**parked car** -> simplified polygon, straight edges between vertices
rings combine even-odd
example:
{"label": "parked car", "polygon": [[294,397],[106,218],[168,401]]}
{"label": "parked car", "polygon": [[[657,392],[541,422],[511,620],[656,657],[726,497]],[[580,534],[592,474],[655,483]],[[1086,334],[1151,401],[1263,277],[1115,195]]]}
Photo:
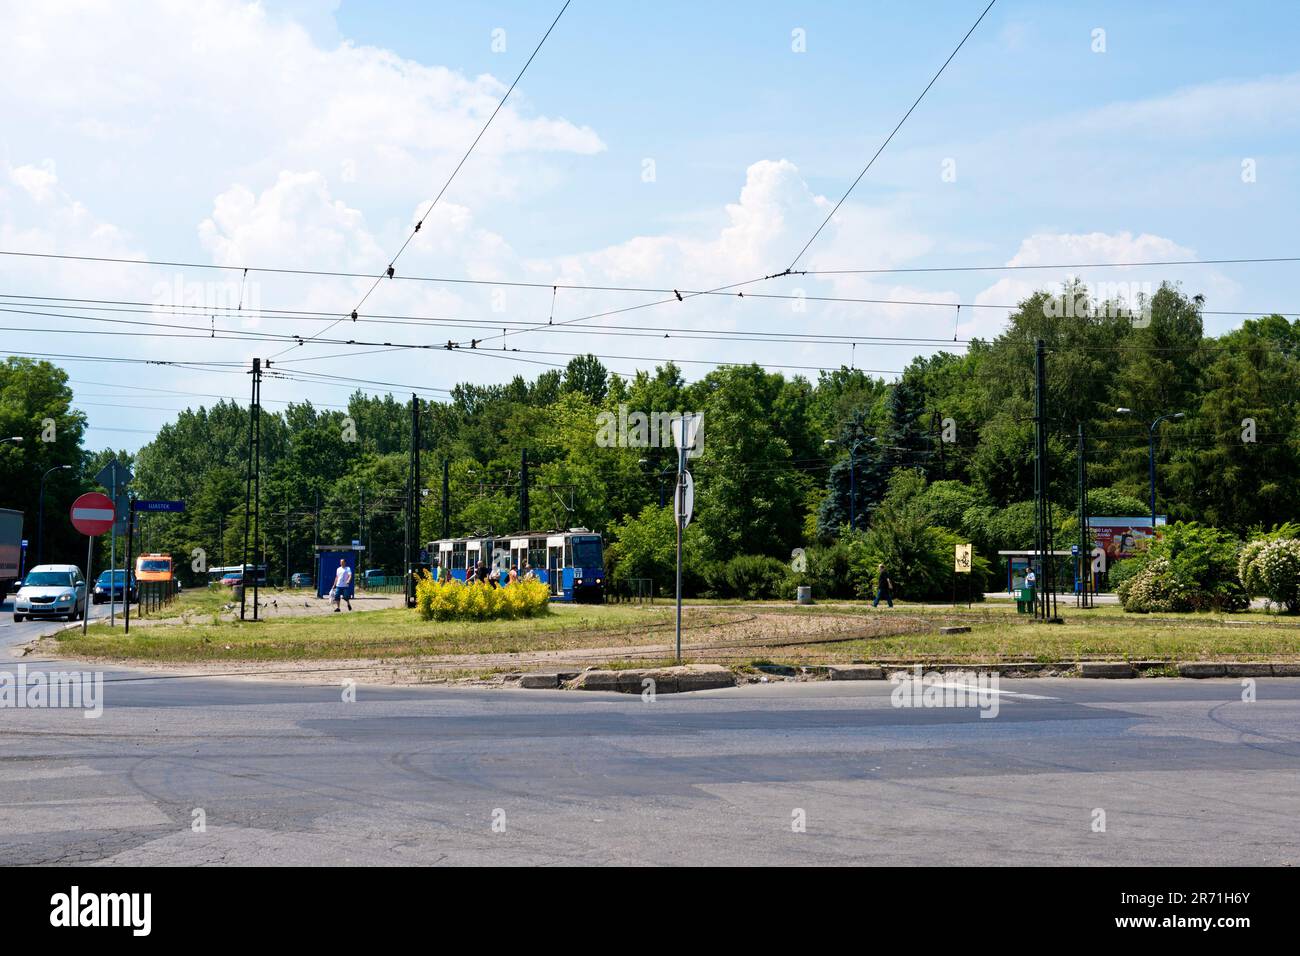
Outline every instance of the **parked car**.
{"label": "parked car", "polygon": [[366,569],[362,575],[362,582],[364,586],[368,587],[372,586],[383,585],[386,581],[387,576],[385,571],[381,569]]}
{"label": "parked car", "polygon": [[290,582],[291,587],[298,588],[307,588],[313,586],[312,576],[304,572],[299,572],[291,575]]}
{"label": "parked car", "polygon": [[14,622],[21,622],[27,617],[61,617],[66,620],[76,620],[85,616],[87,604],[87,583],[79,568],[74,565],[58,564],[46,564],[34,567],[29,571],[14,599]]}
{"label": "parked car", "polygon": [[[122,602],[124,592],[127,588],[127,573],[123,568],[113,571],[105,570],[98,577],[92,592],[92,603],[97,605],[110,602],[110,598],[118,603]],[[139,584],[134,574],[131,574],[129,584],[130,598],[132,602],[139,603]]]}
{"label": "parked car", "polygon": [[243,580],[243,574],[239,571],[231,571],[222,576],[220,580],[221,585],[225,586],[232,587],[242,584]]}

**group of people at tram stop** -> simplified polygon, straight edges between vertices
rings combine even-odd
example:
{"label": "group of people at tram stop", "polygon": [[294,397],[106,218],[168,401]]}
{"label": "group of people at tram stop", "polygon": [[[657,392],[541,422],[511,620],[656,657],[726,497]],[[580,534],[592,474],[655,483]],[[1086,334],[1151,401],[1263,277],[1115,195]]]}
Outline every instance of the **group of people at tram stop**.
{"label": "group of people at tram stop", "polygon": [[[503,587],[521,580],[538,580],[537,575],[526,560],[521,568],[516,564],[512,564],[507,568],[502,568],[495,572],[491,571],[484,561],[480,560],[468,578],[493,587]],[[433,578],[440,583],[444,583],[451,579],[450,570],[438,559],[434,559],[432,566]]]}

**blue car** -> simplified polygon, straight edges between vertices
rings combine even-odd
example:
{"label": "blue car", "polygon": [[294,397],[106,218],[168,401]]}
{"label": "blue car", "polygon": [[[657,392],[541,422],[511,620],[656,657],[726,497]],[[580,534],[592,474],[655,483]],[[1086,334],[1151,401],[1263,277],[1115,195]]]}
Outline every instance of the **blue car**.
{"label": "blue car", "polygon": [[[92,604],[98,604],[109,603],[110,597],[119,604],[123,602],[127,578],[127,572],[122,569],[114,571],[104,570],[97,579],[92,594]],[[139,597],[138,583],[133,572],[130,576],[130,600],[134,603],[138,603]]]}

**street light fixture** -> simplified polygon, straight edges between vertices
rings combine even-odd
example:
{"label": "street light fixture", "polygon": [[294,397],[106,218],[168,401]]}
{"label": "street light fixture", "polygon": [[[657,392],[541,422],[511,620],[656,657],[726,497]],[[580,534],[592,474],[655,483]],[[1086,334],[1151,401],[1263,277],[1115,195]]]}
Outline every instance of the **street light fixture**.
{"label": "street light fixture", "polygon": [[[849,447],[850,481],[850,530],[856,530],[856,454],[859,447],[864,444],[876,444],[877,440],[873,437],[859,437],[852,442]],[[824,439],[824,445],[836,445],[842,443],[834,439]]]}
{"label": "street light fixture", "polygon": [[[1158,416],[1149,426],[1149,499],[1150,503],[1152,536],[1154,536],[1156,523],[1156,481],[1154,440],[1157,428],[1162,422],[1170,420],[1177,420],[1185,418],[1185,413],[1177,412]],[[1118,407],[1115,412],[1122,414],[1132,414],[1132,409],[1124,407]]]}
{"label": "street light fixture", "polygon": [[[674,469],[665,468],[655,473],[659,480],[659,507],[662,508],[666,506],[666,488],[664,479],[668,476],[676,473]],[[648,465],[653,466],[654,462],[647,458],[641,458],[637,460],[640,466],[644,466]]]}
{"label": "street light fixture", "polygon": [[43,522],[45,481],[48,476],[56,471],[72,469],[72,465],[66,464],[53,466],[42,475],[40,486],[38,517],[37,565],[43,564]]}
{"label": "street light fixture", "polygon": [[21,444],[24,440],[22,436],[13,436],[15,437],[0,438],[0,444],[11,442],[18,444]]}

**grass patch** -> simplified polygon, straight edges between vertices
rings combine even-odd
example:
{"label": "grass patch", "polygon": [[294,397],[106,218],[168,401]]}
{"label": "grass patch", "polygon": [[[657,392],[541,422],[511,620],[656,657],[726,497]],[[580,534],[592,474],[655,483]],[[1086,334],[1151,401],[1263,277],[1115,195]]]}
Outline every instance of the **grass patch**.
{"label": "grass patch", "polygon": [[[691,607],[684,626],[684,650],[692,660],[750,667],[828,663],[921,661],[967,663],[1076,661],[1082,659],[1185,661],[1208,660],[1300,660],[1300,620],[1257,611],[1236,614],[1132,615],[1112,606],[1080,611],[1062,604],[1063,624],[1036,624],[1010,607],[947,608],[903,606],[890,611],[852,605],[795,608],[787,602],[752,602],[716,608]],[[81,658],[185,663],[389,659],[459,655],[514,654],[609,648],[608,668],[662,666],[657,659],[673,637],[673,610],[670,606],[554,604],[540,617],[497,621],[425,622],[407,608],[280,618],[258,623],[211,620],[229,598],[227,590],[184,592],[171,617],[183,620],[151,623],[125,636],[120,629],[92,623],[86,636],[72,629],[53,637],[59,654]],[[501,660],[447,661],[448,667],[488,668]],[[969,624],[970,633],[942,635],[939,626]]]}
{"label": "grass patch", "polygon": [[1226,626],[1192,616],[1190,620],[1170,623],[1151,621],[1089,619],[1080,614],[1060,624],[973,623],[970,633],[943,635],[933,632],[888,635],[869,639],[799,648],[799,658],[853,661],[925,660],[949,662],[1046,662],[1089,659],[1195,661],[1199,660],[1292,660],[1300,658],[1300,630],[1261,623],[1253,626]]}
{"label": "grass patch", "polygon": [[[255,661],[400,657],[422,655],[477,654],[633,645],[664,639],[654,631],[672,626],[672,615],[668,610],[594,605],[558,605],[536,618],[485,622],[423,622],[414,611],[401,608],[342,615],[324,615],[257,622],[201,622],[151,625],[124,635],[122,629],[94,623],[83,638],[80,631],[65,631],[56,636],[60,653],[81,657],[167,661]],[[193,612],[203,613],[198,601]]]}

